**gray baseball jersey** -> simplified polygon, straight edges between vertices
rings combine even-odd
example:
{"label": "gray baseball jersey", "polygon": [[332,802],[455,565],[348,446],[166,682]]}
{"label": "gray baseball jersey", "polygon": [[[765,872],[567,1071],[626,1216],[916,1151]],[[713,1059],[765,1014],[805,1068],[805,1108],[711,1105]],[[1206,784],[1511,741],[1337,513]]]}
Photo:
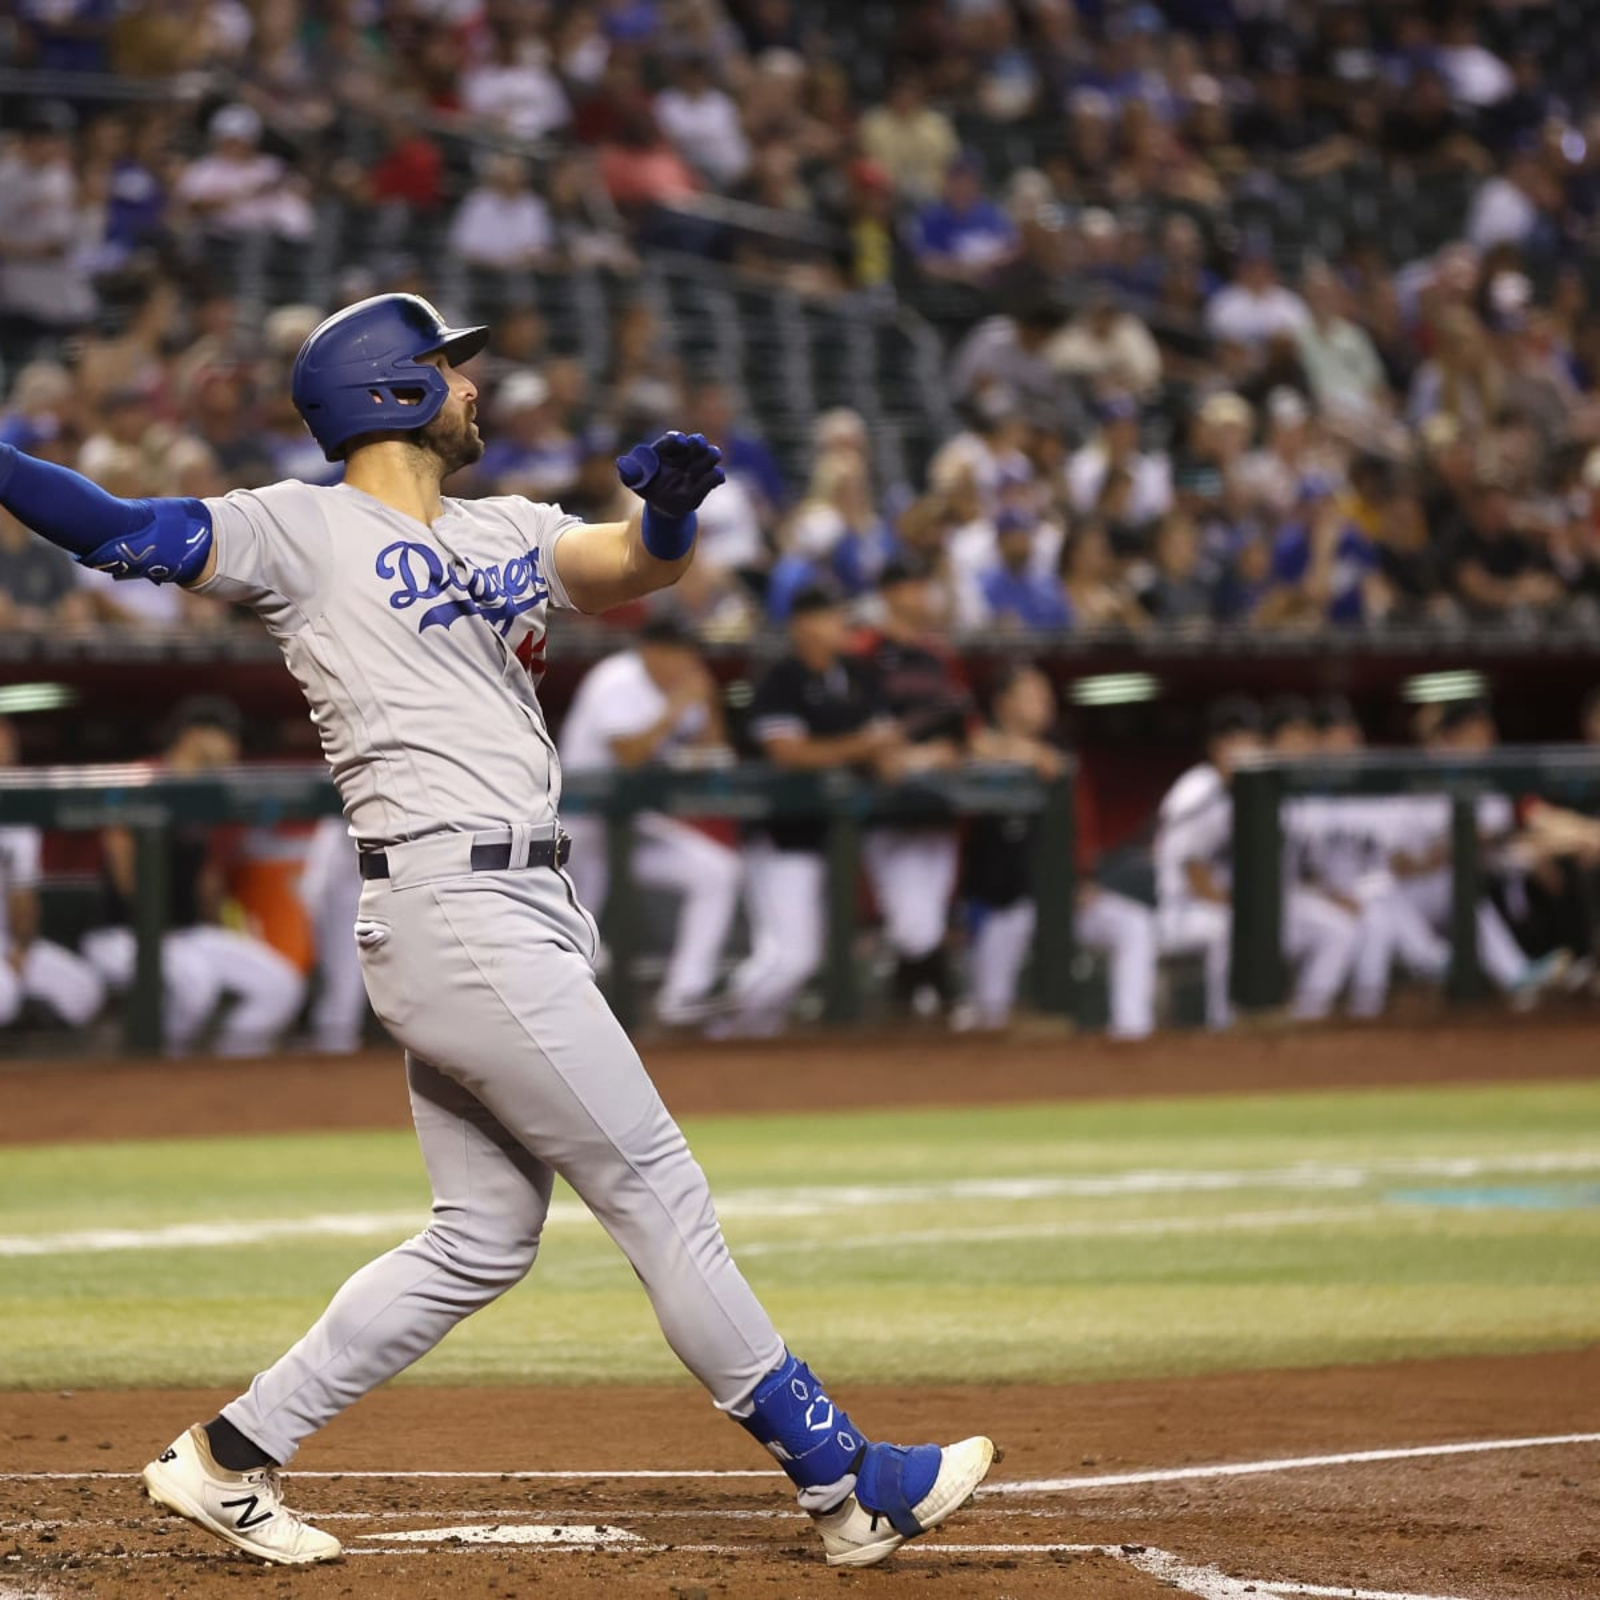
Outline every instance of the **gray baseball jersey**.
{"label": "gray baseball jersey", "polygon": [[304,692],[355,836],[366,845],[389,844],[436,832],[553,821],[559,804],[560,766],[534,688],[543,666],[547,607],[571,607],[554,565],[555,545],[576,519],[516,496],[444,501],[444,513],[430,528],[357,489],[286,482],[207,501],[215,529],[216,571],[198,592],[249,605],[262,617]]}
{"label": "gray baseball jersey", "polygon": [[593,978],[594,927],[571,898],[564,875],[541,869],[470,870],[463,833],[527,834],[556,821],[560,770],[536,695],[549,606],[571,606],[555,567],[556,545],[576,520],[516,497],[444,502],[443,514],[428,527],[355,489],[286,483],[210,501],[218,565],[202,592],[249,605],[266,621],[305,693],[357,839],[387,851],[390,875],[363,883],[355,932],[365,984],[376,1013],[406,1052],[414,1119],[436,1198],[430,1227],[352,1276],[308,1334],[224,1410],[231,1422],[280,1462],[343,1408],[423,1354],[460,1320],[517,1282],[533,1264],[555,1174],[565,1178],[620,1245],[643,1282],[671,1346],[723,1407],[736,1407],[783,1358],[783,1341],[727,1253],[703,1175]]}

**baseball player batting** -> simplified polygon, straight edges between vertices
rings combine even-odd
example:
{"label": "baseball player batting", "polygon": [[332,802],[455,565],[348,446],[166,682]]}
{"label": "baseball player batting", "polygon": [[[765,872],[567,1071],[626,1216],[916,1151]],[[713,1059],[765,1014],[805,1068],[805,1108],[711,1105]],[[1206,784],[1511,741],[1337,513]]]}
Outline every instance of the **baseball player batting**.
{"label": "baseball player batting", "polygon": [[435,1198],[428,1228],[354,1274],[306,1336],[210,1422],[189,1428],[143,1472],[155,1502],[269,1563],[302,1564],[337,1558],[341,1544],[284,1506],[279,1470],[309,1434],[431,1349],[454,1325],[517,1283],[534,1263],[556,1173],[569,1183],[622,1249],[645,1287],[669,1344],[718,1405],[778,1459],[816,1525],[830,1566],[871,1567],[966,1503],[998,1453],[989,1438],[906,1447],[869,1439],[785,1344],[727,1251],[703,1173],[594,981],[595,926],[574,895],[559,818],[560,771],[535,691],[550,608],[599,612],[675,583],[692,563],[698,505],[723,479],[719,451],[701,436],[670,433],[619,458],[620,478],[644,503],[628,522],[589,524],[513,495],[466,502],[441,495],[443,479],[481,456],[474,382],[458,369],[486,345],[486,327],[452,328],[420,297],[384,294],[325,320],[301,347],[292,376],[293,400],[325,454],[347,468],[337,487],[287,482],[213,499],[117,500],[75,473],[0,447],[0,504],[86,565],[121,578],[173,582],[255,609],[275,638],[307,699],[358,847],[363,885],[355,937],[372,1006],[404,1049],[415,1123]]}

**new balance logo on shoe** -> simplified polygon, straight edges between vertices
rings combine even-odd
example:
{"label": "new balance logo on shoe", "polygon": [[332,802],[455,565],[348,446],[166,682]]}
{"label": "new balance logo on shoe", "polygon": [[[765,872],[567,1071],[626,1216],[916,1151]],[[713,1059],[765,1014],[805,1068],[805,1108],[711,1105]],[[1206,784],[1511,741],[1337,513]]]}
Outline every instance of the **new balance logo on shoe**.
{"label": "new balance logo on shoe", "polygon": [[224,1509],[239,1507],[244,1508],[234,1520],[236,1528],[242,1531],[253,1529],[272,1519],[273,1513],[269,1510],[258,1511],[259,1504],[258,1496],[252,1495],[221,1502]]}

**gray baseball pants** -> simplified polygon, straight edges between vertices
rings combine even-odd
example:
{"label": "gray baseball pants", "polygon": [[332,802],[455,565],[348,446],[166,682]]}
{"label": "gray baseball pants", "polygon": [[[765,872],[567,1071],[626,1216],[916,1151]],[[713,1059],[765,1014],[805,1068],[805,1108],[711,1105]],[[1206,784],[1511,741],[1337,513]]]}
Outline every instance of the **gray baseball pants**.
{"label": "gray baseball pants", "polygon": [[[472,835],[433,836],[389,851],[392,877],[364,884],[356,932],[368,993],[380,1018],[405,1049],[413,1114],[434,1197],[429,1227],[351,1276],[307,1335],[223,1411],[228,1420],[280,1463],[343,1409],[424,1355],[457,1323],[516,1284],[535,1262],[555,1174],[564,1178],[614,1239],[638,1273],[671,1348],[723,1409],[736,1408],[784,1358],[784,1342],[729,1256],[701,1169],[593,979],[596,932],[562,872],[537,868],[472,874],[466,868]],[[513,850],[524,850],[535,830],[511,829]]]}

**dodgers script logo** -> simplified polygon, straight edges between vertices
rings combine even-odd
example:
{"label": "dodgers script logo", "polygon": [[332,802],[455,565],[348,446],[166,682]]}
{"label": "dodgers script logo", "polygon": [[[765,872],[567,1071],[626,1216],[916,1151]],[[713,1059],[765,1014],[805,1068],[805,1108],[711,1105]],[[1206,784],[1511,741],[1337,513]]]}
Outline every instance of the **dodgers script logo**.
{"label": "dodgers script logo", "polygon": [[374,567],[379,578],[400,580],[388,599],[392,608],[403,611],[423,602],[439,601],[423,612],[418,623],[419,633],[433,626],[448,628],[463,616],[481,616],[505,636],[516,617],[545,601],[549,591],[540,573],[538,551],[530,549],[525,555],[500,565],[454,570],[432,546],[416,541],[398,541],[382,549]]}

